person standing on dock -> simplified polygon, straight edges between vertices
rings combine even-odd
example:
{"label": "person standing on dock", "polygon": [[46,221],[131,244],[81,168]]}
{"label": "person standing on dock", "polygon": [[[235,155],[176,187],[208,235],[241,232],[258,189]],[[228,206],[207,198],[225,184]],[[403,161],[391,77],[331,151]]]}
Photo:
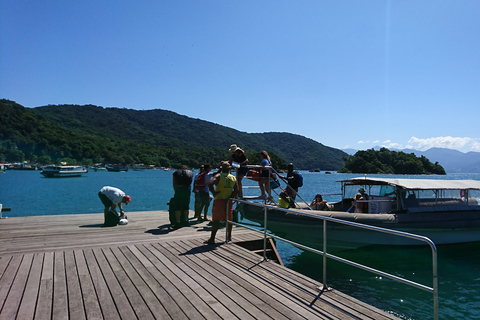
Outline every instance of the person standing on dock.
{"label": "person standing on dock", "polygon": [[175,213],[175,220],[174,229],[178,229],[182,226],[188,226],[188,218],[189,206],[190,202],[191,186],[193,178],[193,172],[185,165],[181,165],[173,174],[173,187],[175,192],[173,197],[171,201],[171,204]]}
{"label": "person standing on dock", "polygon": [[[238,192],[238,185],[235,177],[230,172],[230,166],[229,162],[225,161],[221,163],[221,172],[214,175],[213,179],[209,183],[209,188],[214,197],[212,212],[212,229],[210,238],[203,243],[210,244],[215,244],[215,237],[220,225],[220,221],[227,221],[227,210],[229,206],[229,198],[235,197]],[[231,241],[232,224],[228,224],[227,237],[228,241]],[[230,204],[228,215],[228,220],[232,220],[233,216],[233,209]]]}
{"label": "person standing on dock", "polygon": [[209,183],[212,178],[211,167],[210,163],[205,163],[207,164],[202,165],[200,173],[196,175],[194,181],[195,203],[195,216],[198,220],[198,222],[202,222],[202,209],[204,212],[204,216],[203,220],[208,221],[207,215],[210,202]]}
{"label": "person standing on dock", "polygon": [[131,201],[131,197],[127,195],[121,190],[117,188],[109,186],[105,186],[99,191],[98,195],[100,199],[104,205],[104,220],[106,224],[107,219],[107,215],[110,210],[114,211],[118,205],[120,212],[120,219],[124,215],[124,211],[122,205],[124,202],[127,206],[130,201]]}

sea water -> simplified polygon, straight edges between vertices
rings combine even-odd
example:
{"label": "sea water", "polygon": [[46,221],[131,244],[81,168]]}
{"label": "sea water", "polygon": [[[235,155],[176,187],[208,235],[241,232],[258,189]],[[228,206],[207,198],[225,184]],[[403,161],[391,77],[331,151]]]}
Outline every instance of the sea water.
{"label": "sea water", "polygon": [[[120,172],[90,171],[82,177],[70,178],[45,178],[37,171],[13,171],[0,172],[0,203],[12,211],[3,213],[3,217],[36,216],[66,214],[103,213],[103,206],[98,197],[98,190],[107,185],[120,188],[132,197],[132,202],[124,208],[126,212],[133,211],[168,210],[167,203],[173,195],[172,176],[173,171],[153,170]],[[432,294],[340,263],[329,259],[327,263],[327,282],[329,286],[393,314],[404,319],[433,319],[433,301]],[[465,244],[438,246],[439,319],[480,319],[480,242]],[[431,250],[424,247],[404,247],[372,246],[338,253],[341,257],[387,272],[395,274],[431,287],[432,277]],[[327,201],[336,201],[340,199],[340,185],[338,181],[358,176],[349,174],[333,174],[302,172],[304,179],[304,185],[300,190],[300,196],[307,202],[311,201],[317,193],[321,193]],[[322,282],[322,257],[281,242],[277,242],[278,250],[286,266]],[[428,176],[435,179],[471,179],[480,180],[480,174],[449,174],[445,176]],[[244,195],[259,195],[259,190],[255,188],[245,188]],[[244,179],[244,186],[257,186],[256,182]],[[424,178],[424,176],[391,176],[387,177]],[[193,195],[190,207],[193,208]]]}

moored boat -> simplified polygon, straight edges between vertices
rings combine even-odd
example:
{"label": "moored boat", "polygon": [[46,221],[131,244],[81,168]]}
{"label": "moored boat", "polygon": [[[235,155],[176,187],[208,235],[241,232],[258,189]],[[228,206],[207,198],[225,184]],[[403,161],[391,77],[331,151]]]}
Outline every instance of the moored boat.
{"label": "moored boat", "polygon": [[[324,225],[321,217],[350,221],[372,226],[403,231],[428,237],[436,244],[448,244],[480,241],[480,181],[474,180],[409,179],[397,179],[361,177],[339,181],[342,185],[342,201],[328,204],[323,211],[312,210],[309,206],[304,205],[294,209],[279,210],[272,206],[268,213],[268,229],[275,233],[288,233],[294,240],[306,240],[310,244],[319,241],[323,235],[320,228]],[[328,222],[328,234],[336,241],[344,243],[357,243],[358,245],[381,244],[418,245],[417,241],[371,233],[367,230],[354,230],[341,224]],[[242,212],[247,219],[262,223],[263,219],[263,209],[246,205]],[[367,193],[360,199],[356,199],[358,193],[363,188]]]}
{"label": "moored boat", "polygon": [[44,176],[49,178],[70,177],[79,177],[88,172],[86,169],[81,166],[46,166],[40,173]]}
{"label": "moored boat", "polygon": [[128,171],[128,167],[116,165],[106,165],[105,167],[107,171],[112,172],[126,172]]}

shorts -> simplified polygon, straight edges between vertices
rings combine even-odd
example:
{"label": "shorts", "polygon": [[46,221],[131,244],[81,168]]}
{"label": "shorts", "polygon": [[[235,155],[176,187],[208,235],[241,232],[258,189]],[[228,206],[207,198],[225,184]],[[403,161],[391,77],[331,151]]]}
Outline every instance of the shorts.
{"label": "shorts", "polygon": [[210,195],[208,192],[200,191],[199,192],[195,192],[195,201],[196,205],[206,206],[208,207],[210,203]]}
{"label": "shorts", "polygon": [[98,195],[100,199],[106,208],[107,207],[111,207],[113,203],[107,196],[100,192],[99,191]]}
{"label": "shorts", "polygon": [[237,174],[238,176],[242,176],[242,177],[246,175],[249,170],[249,169],[250,168],[246,167],[241,166],[241,167],[237,169]]}
{"label": "shorts", "polygon": [[[212,220],[215,221],[226,221],[226,217],[227,205],[229,201],[229,199],[214,199],[212,209]],[[233,201],[230,201],[230,207],[228,220],[232,221],[233,217]]]}
{"label": "shorts", "polygon": [[173,203],[172,205],[174,210],[189,210],[190,198],[191,193],[190,188],[182,187],[177,187],[173,199],[172,197]]}

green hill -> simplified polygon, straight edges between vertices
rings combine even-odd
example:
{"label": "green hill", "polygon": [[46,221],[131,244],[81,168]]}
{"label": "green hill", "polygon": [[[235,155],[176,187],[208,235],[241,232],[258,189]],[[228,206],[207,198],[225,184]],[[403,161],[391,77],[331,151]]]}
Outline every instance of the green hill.
{"label": "green hill", "polygon": [[375,174],[379,173],[388,174],[438,174],[445,175],[446,173],[443,167],[437,163],[433,163],[424,156],[418,157],[412,153],[408,154],[404,152],[391,151],[385,148],[382,148],[377,151],[373,149],[355,152],[355,155],[348,157],[345,162],[345,166],[338,171],[342,173],[366,173]]}
{"label": "green hill", "polygon": [[29,160],[47,162],[66,158],[87,164],[94,162],[121,163],[127,164],[140,163],[168,166],[175,166],[181,163],[194,167],[206,162],[217,163],[228,158],[228,148],[233,142],[245,150],[252,164],[259,163],[257,152],[264,150],[270,152],[275,167],[282,168],[286,163],[293,162],[298,169],[319,168],[325,170],[336,170],[343,166],[342,158],[347,155],[343,151],[325,146],[313,140],[295,134],[275,132],[265,133],[247,133],[213,123],[180,115],[171,111],[157,109],[153,110],[138,110],[115,108],[106,108],[90,105],[51,105],[34,108],[27,108],[8,100],[0,100],[0,161],[18,161]]}

